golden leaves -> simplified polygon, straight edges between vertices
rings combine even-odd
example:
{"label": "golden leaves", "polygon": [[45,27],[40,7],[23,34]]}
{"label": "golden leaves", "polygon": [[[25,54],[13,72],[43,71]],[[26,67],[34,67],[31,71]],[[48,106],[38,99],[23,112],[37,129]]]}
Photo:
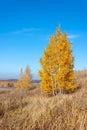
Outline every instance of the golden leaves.
{"label": "golden leaves", "polygon": [[49,43],[47,48],[44,53],[44,55],[40,60],[41,66],[42,64],[43,71],[39,72],[39,74],[41,78],[42,82],[41,81],[41,85],[44,91],[45,89],[47,93],[48,92],[50,91],[52,93],[55,89],[53,88],[56,88],[56,90],[61,89],[61,88],[66,90],[71,89],[75,87],[75,76],[73,68],[74,66],[74,59],[72,55],[71,42],[68,41],[68,37],[66,33],[63,34],[60,29],[58,29],[56,34],[52,37],[51,38],[50,43]]}
{"label": "golden leaves", "polygon": [[27,66],[24,74],[21,68],[20,77],[17,83],[16,82],[16,87],[25,88],[30,88],[31,85],[32,77],[29,67]]}

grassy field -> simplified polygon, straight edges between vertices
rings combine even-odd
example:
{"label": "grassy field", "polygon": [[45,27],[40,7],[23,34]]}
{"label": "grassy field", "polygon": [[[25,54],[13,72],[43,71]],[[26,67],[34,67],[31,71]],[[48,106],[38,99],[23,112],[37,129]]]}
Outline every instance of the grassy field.
{"label": "grassy field", "polygon": [[14,88],[0,88],[0,130],[87,130],[87,70],[83,70],[85,71],[80,71],[76,73],[78,78],[79,89],[74,92],[75,93],[69,94],[59,94],[53,97],[47,97],[40,94],[40,84],[38,83],[32,83],[32,88],[29,90],[18,90],[13,87]]}

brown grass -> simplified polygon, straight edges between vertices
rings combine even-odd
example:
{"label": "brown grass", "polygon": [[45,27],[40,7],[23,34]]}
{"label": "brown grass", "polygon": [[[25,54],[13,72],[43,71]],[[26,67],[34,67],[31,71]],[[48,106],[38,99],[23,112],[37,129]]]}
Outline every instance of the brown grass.
{"label": "brown grass", "polygon": [[0,130],[87,130],[87,71],[76,72],[78,79],[78,83],[80,87],[77,91],[71,94],[60,94],[56,96],[52,97],[50,97],[42,96],[40,93],[40,84],[32,84],[32,88],[29,90],[21,90],[19,91],[15,89],[12,89],[10,92],[6,93],[0,94]]}

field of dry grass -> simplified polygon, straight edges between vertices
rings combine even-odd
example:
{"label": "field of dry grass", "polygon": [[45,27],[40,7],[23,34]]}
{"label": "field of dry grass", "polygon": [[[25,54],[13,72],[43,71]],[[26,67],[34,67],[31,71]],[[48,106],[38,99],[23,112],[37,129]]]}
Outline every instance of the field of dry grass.
{"label": "field of dry grass", "polygon": [[47,97],[40,94],[40,84],[38,83],[34,83],[32,84],[32,88],[29,90],[17,90],[14,88],[10,88],[10,91],[0,93],[0,130],[87,130],[87,70],[85,70],[76,73],[78,78],[79,89],[73,93],[71,94],[60,94],[53,97]]}

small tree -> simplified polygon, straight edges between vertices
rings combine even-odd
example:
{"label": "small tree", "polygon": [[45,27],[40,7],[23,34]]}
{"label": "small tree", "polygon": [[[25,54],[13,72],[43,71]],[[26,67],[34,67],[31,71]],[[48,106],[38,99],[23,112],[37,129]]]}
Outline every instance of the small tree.
{"label": "small tree", "polygon": [[32,75],[30,71],[29,65],[28,67],[27,65],[25,72],[23,74],[23,69],[21,69],[20,74],[20,75],[19,79],[17,83],[17,87],[26,88],[30,88],[31,87]]}
{"label": "small tree", "polygon": [[43,69],[39,71],[39,75],[40,75],[42,82],[41,80],[41,84],[42,90],[48,93],[53,93],[54,96],[60,89],[60,92],[64,92],[62,91],[65,90],[67,91],[72,89],[72,90],[76,87],[75,82],[75,77],[73,68],[74,66],[73,61],[74,63],[74,59],[72,55],[71,44],[68,40],[68,38],[66,34],[64,33],[63,35],[62,32],[59,30],[61,29],[58,29],[56,34],[52,37],[49,44],[44,53],[44,56],[40,59],[40,63],[41,63]]}
{"label": "small tree", "polygon": [[25,72],[23,79],[24,82],[23,87],[25,87],[30,88],[31,86],[32,76],[29,66],[27,66]]}

